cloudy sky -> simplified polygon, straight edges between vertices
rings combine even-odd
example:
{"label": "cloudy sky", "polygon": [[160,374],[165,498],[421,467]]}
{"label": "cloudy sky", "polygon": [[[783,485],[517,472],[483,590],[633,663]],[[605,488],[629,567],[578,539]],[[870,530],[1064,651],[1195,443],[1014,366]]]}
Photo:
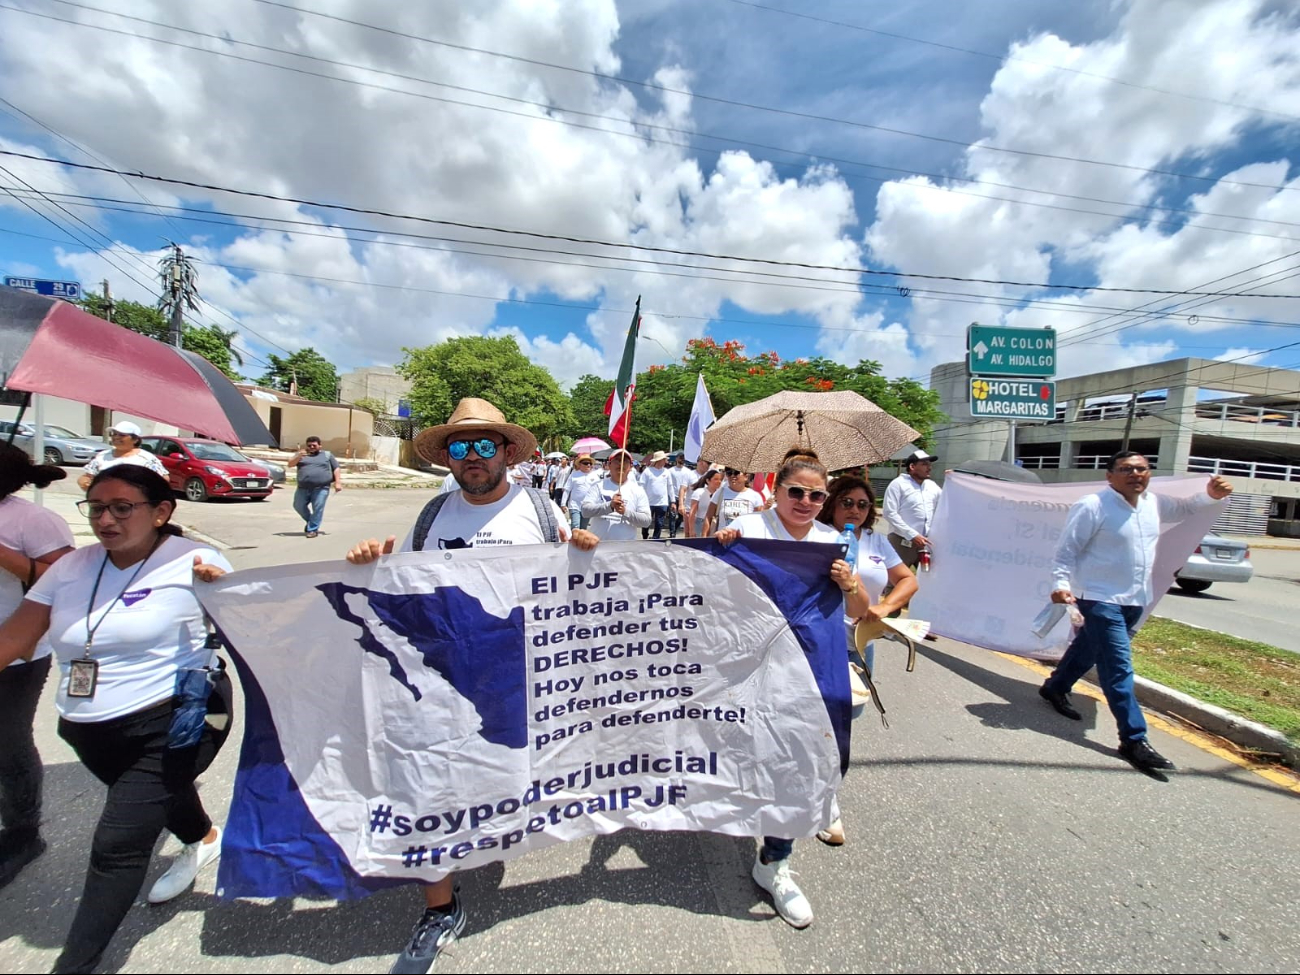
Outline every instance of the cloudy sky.
{"label": "cloudy sky", "polygon": [[[384,0],[214,0],[185,4],[130,0],[7,0],[0,8],[0,163],[0,272],[98,283],[107,277],[115,296],[154,303],[159,249],[174,239],[198,262],[203,321],[239,330],[253,376],[264,356],[314,345],[341,368],[398,362],[402,349],[459,335],[511,333],[565,384],[589,372],[613,377],[636,296],[646,316],[637,365],[675,360],[693,336],[743,340],[752,352],[878,359],[888,375],[925,378],[934,364],[962,357],[968,322],[1059,329],[1061,375],[1190,355],[1300,367],[1300,300],[1247,295],[1300,295],[1300,14],[1292,3],[1257,0],[1078,0],[1021,4],[815,2],[722,0]],[[210,189],[54,165],[23,154],[206,185]]]}

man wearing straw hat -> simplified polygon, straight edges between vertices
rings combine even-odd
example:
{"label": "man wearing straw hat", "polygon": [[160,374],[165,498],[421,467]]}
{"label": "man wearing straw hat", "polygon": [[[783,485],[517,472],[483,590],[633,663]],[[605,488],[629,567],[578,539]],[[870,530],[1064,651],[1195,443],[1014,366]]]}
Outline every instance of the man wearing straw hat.
{"label": "man wearing straw hat", "polygon": [[[567,541],[582,549],[594,549],[599,539],[587,530],[571,529],[545,491],[510,483],[506,469],[531,457],[537,441],[524,427],[507,422],[499,409],[483,399],[462,398],[446,423],[422,431],[414,442],[415,451],[432,463],[449,467],[461,489],[433,497],[400,547],[403,552]],[[424,887],[426,908],[414,927],[409,943],[390,971],[402,973],[422,973],[430,970],[439,952],[461,934],[467,918],[452,875]],[[354,564],[366,564],[394,551],[396,538],[390,535],[382,544],[376,538],[363,541],[348,552],[347,559]],[[485,657],[493,649],[484,646]]]}

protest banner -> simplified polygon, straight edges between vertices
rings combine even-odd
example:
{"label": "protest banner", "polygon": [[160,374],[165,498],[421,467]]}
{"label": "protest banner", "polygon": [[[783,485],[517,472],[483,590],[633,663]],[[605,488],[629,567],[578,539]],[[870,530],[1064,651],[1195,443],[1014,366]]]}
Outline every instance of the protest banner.
{"label": "protest banner", "polygon": [[[1063,654],[1072,634],[1066,617],[1041,637],[1032,632],[1032,623],[1048,601],[1054,585],[1052,569],[1057,543],[1073,502],[1107,487],[1096,482],[1049,484],[1004,481],[951,472],[946,475],[930,534],[933,553],[931,571],[919,574],[920,590],[911,602],[911,615],[928,620],[934,633],[987,649],[1053,661]],[[1162,525],[1152,577],[1156,599],[1146,608],[1147,615],[1172,582],[1174,574],[1211,526],[1223,506],[1208,505],[1182,521]],[[1207,477],[1193,476],[1152,478],[1149,491],[1172,498],[1189,498],[1206,493]]]}
{"label": "protest banner", "polygon": [[827,577],[839,546],[741,540],[728,547],[704,540],[684,544],[605,543],[588,553],[567,545],[469,549],[395,555],[362,568],[340,561],[246,571],[201,588],[201,599],[230,643],[246,698],[245,734],[217,883],[221,897],[356,896],[392,883],[425,881],[555,843],[625,828],[708,831],[747,836],[808,837],[831,821],[831,803],[848,759],[850,705],[840,590]]}

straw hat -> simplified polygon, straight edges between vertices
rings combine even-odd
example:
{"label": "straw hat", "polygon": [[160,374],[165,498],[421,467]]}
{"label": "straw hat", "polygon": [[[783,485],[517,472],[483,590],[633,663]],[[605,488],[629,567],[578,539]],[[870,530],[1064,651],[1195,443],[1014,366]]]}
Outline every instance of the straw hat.
{"label": "straw hat", "polygon": [[447,442],[463,431],[489,431],[498,433],[511,443],[517,445],[517,458],[528,459],[537,448],[537,441],[531,433],[521,426],[507,422],[499,409],[485,400],[467,396],[459,402],[446,423],[425,429],[414,440],[414,450],[427,461],[438,463],[436,452],[445,448]]}

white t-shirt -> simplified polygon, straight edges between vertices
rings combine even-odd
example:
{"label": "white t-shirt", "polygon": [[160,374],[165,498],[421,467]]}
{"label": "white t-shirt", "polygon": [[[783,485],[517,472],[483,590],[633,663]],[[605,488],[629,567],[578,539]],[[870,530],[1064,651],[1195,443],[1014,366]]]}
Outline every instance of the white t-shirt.
{"label": "white t-shirt", "polygon": [[[589,529],[600,538],[615,541],[636,539],[640,537],[639,529],[650,526],[652,520],[649,503],[641,487],[630,473],[622,485],[617,484],[608,476],[588,488],[582,506],[583,512],[589,519]],[[610,507],[615,493],[621,494],[625,509],[620,515]]]}
{"label": "white t-shirt", "polygon": [[646,494],[650,506],[667,507],[670,503],[671,481],[668,469],[650,466],[644,471],[639,483]]}
{"label": "white t-shirt", "polygon": [[871,604],[875,605],[880,601],[883,590],[888,583],[888,573],[891,568],[902,563],[895,549],[881,530],[875,529],[869,533],[865,531],[859,536],[857,570],[861,585],[865,591]]}
{"label": "white t-shirt", "polygon": [[[0,501],[0,544],[34,560],[60,549],[74,546],[74,540],[66,521],[59,515],[29,501],[12,495]],[[0,622],[7,620],[20,605],[23,597],[22,587],[26,579],[20,579],[6,571],[0,570]],[[47,638],[42,637],[31,659],[36,660],[50,655],[51,648]],[[18,658],[12,665],[21,666],[27,662]]]}
{"label": "white t-shirt", "polygon": [[687,499],[688,505],[687,510],[683,512],[683,516],[689,516],[691,506],[694,505],[696,521],[702,524],[707,515],[707,509],[710,502],[710,493],[707,486],[702,486],[689,494]]}
{"label": "white t-shirt", "polygon": [[507,475],[510,481],[514,484],[526,486],[531,486],[531,464],[524,462],[508,468]]}
{"label": "white t-shirt", "polygon": [[832,526],[813,520],[806,536],[801,539],[794,538],[785,527],[773,508],[766,511],[743,515],[735,519],[728,527],[738,530],[744,538],[790,541],[821,542],[819,543],[838,543],[838,534]]}
{"label": "white t-shirt", "polygon": [[600,477],[594,473],[594,469],[587,470],[575,469],[567,483],[561,500],[565,507],[571,509],[576,508],[580,509],[586,494],[590,487],[599,481]]}
{"label": "white t-shirt", "polygon": [[[471,504],[461,491],[451,493],[440,510],[425,540],[424,551],[507,545],[540,544],[547,542],[531,500],[520,485],[512,485],[500,500],[486,504]],[[547,500],[553,511],[563,540],[568,538],[567,521],[553,502]],[[414,552],[414,527],[401,544],[399,551]]]}
{"label": "white t-shirt", "polygon": [[[204,647],[206,632],[202,611],[194,591],[193,558],[200,554],[204,562],[230,571],[229,561],[213,549],[183,537],[167,537],[132,581],[140,562],[123,570],[115,567],[100,544],[85,547],[63,557],[46,572],[25,598],[50,607],[51,615],[48,636],[56,654],[61,673],[56,705],[63,717],[72,722],[98,722],[130,714],[167,700],[174,694],[178,670],[206,667],[213,654]],[[92,698],[68,698],[66,693],[71,660],[82,657],[90,625],[96,625],[91,656],[99,663],[96,692]],[[89,617],[87,611],[101,565],[104,569]]]}
{"label": "white t-shirt", "polygon": [[[684,466],[680,468],[675,466],[668,469],[670,480],[671,490],[670,503],[676,503],[683,488],[689,488],[697,481],[700,475],[696,474],[693,468]],[[686,503],[689,503],[689,496]]]}
{"label": "white t-shirt", "polygon": [[102,470],[122,463],[144,466],[167,479],[169,475],[166,468],[155,454],[141,448],[134,453],[123,457],[114,456],[112,449],[102,451],[84,466],[84,473],[93,477]]}
{"label": "white t-shirt", "polygon": [[723,486],[712,496],[711,503],[717,505],[715,530],[730,527],[733,520],[761,509],[765,502],[759,493],[749,488],[737,492],[724,482]]}

